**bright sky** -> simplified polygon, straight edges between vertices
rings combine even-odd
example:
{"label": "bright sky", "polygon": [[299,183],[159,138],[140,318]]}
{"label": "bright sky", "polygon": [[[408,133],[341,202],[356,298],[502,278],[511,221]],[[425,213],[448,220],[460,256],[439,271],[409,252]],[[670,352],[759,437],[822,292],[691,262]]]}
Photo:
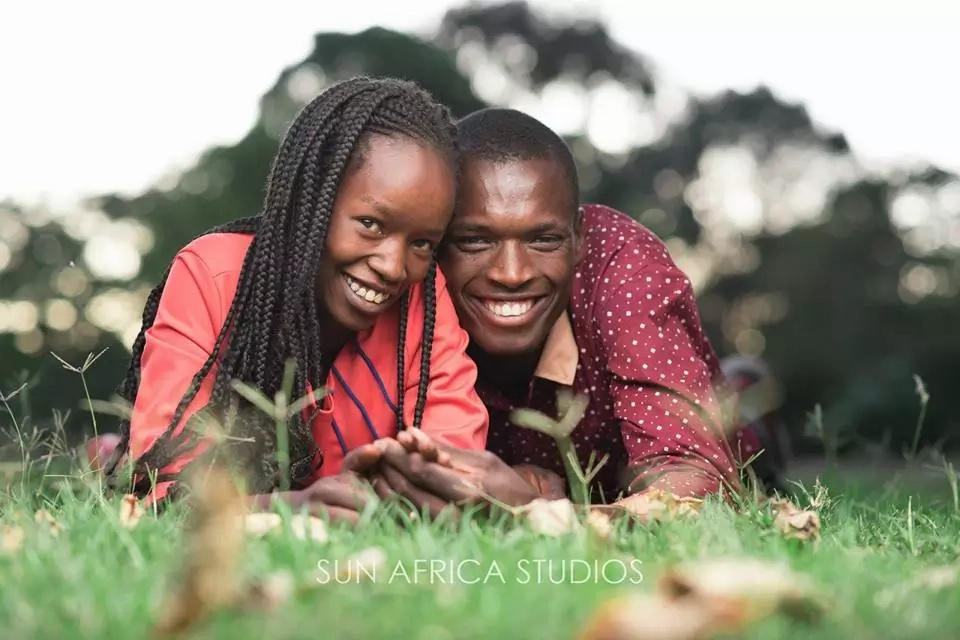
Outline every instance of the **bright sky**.
{"label": "bright sky", "polygon": [[[0,18],[0,197],[60,204],[82,196],[113,190],[134,194],[173,169],[187,165],[208,146],[236,142],[255,121],[259,99],[283,68],[308,54],[316,31],[356,31],[375,24],[391,28],[429,30],[452,3],[445,0],[406,2],[319,2],[315,0],[273,0],[269,3],[171,0],[153,4],[98,0],[75,3],[65,0],[3,3]],[[670,80],[698,93],[730,88],[748,90],[763,81],[785,99],[803,101],[816,119],[843,132],[867,162],[925,158],[960,172],[960,137],[954,62],[960,59],[960,4],[941,0],[887,0],[883,3],[848,0],[811,0],[801,5],[804,16],[789,14],[779,3],[757,0],[594,0],[588,3],[540,0],[533,5],[565,8],[588,6],[606,20],[616,39],[651,56]]]}

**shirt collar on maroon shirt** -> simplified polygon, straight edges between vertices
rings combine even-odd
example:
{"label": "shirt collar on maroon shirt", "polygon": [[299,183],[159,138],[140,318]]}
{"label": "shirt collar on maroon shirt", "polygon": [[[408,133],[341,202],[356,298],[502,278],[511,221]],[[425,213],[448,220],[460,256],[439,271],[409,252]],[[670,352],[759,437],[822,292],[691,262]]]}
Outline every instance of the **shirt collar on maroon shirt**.
{"label": "shirt collar on maroon shirt", "polygon": [[[573,385],[579,361],[579,349],[576,342],[569,314],[565,311],[555,323],[545,343],[530,385],[531,390],[536,379],[546,380],[568,388]],[[498,390],[478,382],[477,389],[484,401],[490,408],[507,409],[512,408],[504,395]]]}

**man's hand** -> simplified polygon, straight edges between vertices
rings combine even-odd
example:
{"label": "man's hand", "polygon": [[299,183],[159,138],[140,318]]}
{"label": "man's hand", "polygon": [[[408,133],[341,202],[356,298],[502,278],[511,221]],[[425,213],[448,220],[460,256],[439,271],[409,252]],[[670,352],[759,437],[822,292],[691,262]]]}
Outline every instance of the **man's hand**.
{"label": "man's hand", "polygon": [[[451,508],[450,503],[461,506],[498,502],[512,507],[524,505],[541,496],[538,486],[551,487],[550,491],[555,493],[555,483],[547,480],[533,484],[491,452],[461,449],[434,441],[421,431],[413,429],[399,433],[396,439],[383,439],[372,445],[382,449],[382,459],[372,483],[378,495],[385,498],[396,493],[418,504],[427,506],[432,515]],[[535,474],[527,469],[525,476],[533,478]],[[541,474],[550,473],[540,470]]]}
{"label": "man's hand", "polygon": [[552,472],[535,465],[525,464],[512,466],[515,471],[537,489],[541,498],[548,500],[555,500],[567,498],[566,483],[562,477]]}

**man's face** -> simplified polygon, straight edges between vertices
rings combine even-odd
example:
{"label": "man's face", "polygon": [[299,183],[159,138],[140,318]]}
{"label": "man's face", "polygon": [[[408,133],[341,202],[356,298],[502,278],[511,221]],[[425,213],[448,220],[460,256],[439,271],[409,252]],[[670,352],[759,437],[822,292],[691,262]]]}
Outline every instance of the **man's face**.
{"label": "man's face", "polygon": [[484,160],[470,160],[464,163],[456,211],[440,254],[440,265],[448,283],[448,288],[462,324],[474,344],[491,355],[508,356],[528,354],[540,348],[569,301],[575,264],[579,261],[582,244],[581,218],[561,165],[554,160],[534,160],[496,163]]}

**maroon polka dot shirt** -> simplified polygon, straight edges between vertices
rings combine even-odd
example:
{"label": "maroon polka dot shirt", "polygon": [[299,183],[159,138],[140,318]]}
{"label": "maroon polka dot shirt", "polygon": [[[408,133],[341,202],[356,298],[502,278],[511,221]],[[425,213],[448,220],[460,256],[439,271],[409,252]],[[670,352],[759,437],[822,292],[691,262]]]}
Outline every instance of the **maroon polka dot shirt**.
{"label": "maroon polka dot shirt", "polygon": [[680,495],[698,495],[718,491],[722,483],[739,487],[734,450],[748,458],[759,444],[755,437],[720,416],[731,412],[717,400],[725,384],[715,352],[703,332],[691,282],[674,263],[661,239],[622,213],[603,206],[587,205],[585,209],[585,254],[574,275],[570,307],[550,334],[526,400],[513,404],[484,377],[476,386],[490,413],[491,421],[487,447],[510,464],[534,464],[564,475],[563,463],[552,437],[510,423],[508,415],[513,408],[524,406],[555,416],[556,392],[562,387],[589,394],[589,404],[583,420],[571,436],[582,466],[586,468],[592,450],[598,462],[605,454],[610,457],[594,481],[593,502],[610,502],[650,484]]}

